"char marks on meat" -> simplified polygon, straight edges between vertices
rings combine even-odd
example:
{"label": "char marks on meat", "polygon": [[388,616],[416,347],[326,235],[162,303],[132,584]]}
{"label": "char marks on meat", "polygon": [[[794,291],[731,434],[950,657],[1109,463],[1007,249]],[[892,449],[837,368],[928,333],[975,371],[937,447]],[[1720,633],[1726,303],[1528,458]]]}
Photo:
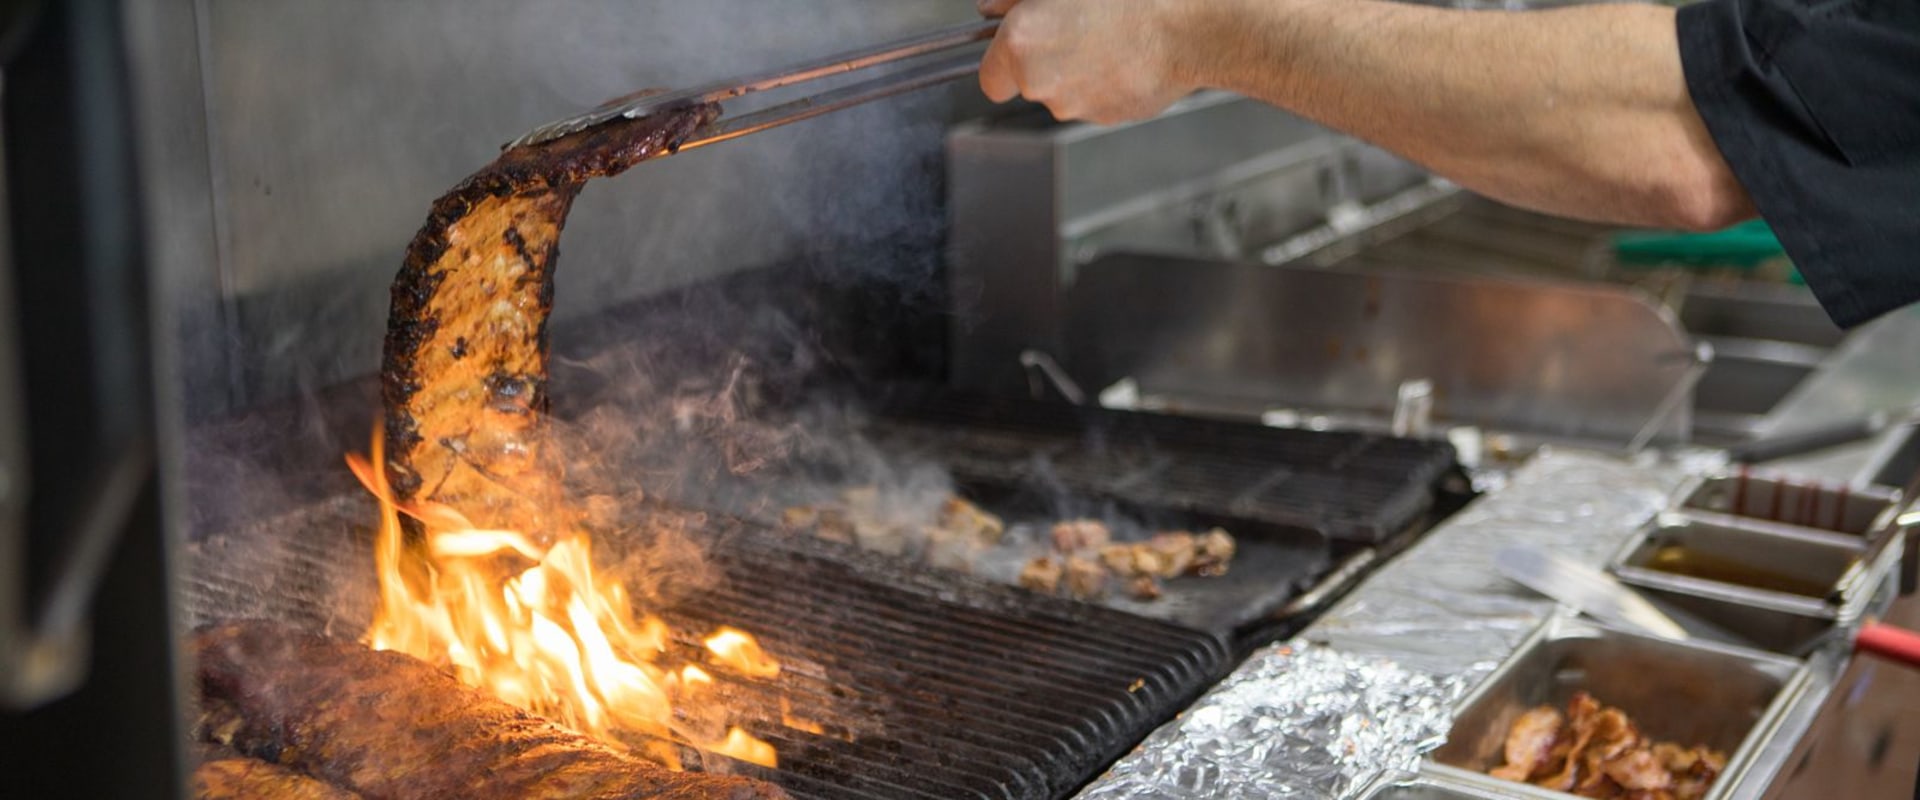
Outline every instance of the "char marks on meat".
{"label": "char marks on meat", "polygon": [[739,777],[674,772],[630,756],[509,705],[408,655],[374,651],[355,643],[289,632],[261,622],[226,623],[197,633],[192,642],[207,715],[199,727],[220,744],[374,798],[658,798],[747,800],[786,797],[777,787]]}
{"label": "char marks on meat", "polygon": [[282,767],[249,757],[233,755],[203,760],[192,774],[192,793],[197,800],[359,800],[361,795]]}
{"label": "char marks on meat", "polygon": [[544,466],[539,420],[547,409],[547,332],[559,238],[574,198],[589,179],[615,175],[641,162],[668,153],[719,112],[716,106],[699,105],[633,120],[618,120],[545,144],[510,150],[434,202],[426,224],[413,239],[394,283],[382,370],[388,476],[400,500],[435,500],[456,508],[478,525],[532,531],[550,530],[542,515],[562,506],[550,502],[557,472]]}

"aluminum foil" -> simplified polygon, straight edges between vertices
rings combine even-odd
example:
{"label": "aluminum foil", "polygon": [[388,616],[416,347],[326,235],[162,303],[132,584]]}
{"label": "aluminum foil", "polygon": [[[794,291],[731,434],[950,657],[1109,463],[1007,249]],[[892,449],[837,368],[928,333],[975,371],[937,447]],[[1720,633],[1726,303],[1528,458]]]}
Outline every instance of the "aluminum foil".
{"label": "aluminum foil", "polygon": [[1547,449],[1516,471],[1507,485],[1464,509],[1379,571],[1302,635],[1348,653],[1377,655],[1432,674],[1484,677],[1509,655],[1557,606],[1554,602],[1508,580],[1494,568],[1492,555],[1508,545],[1524,543],[1593,566],[1602,566],[1640,527],[1669,505],[1680,484],[1703,465],[1686,461],[1625,458],[1589,452]]}
{"label": "aluminum foil", "polygon": [[1436,679],[1378,658],[1349,655],[1304,642],[1263,649],[1173,723],[1163,727],[1080,796],[1100,800],[1194,797],[1331,798],[1359,788],[1383,770],[1412,770],[1423,754],[1441,744],[1449,722],[1451,704],[1465,689],[1460,679]]}
{"label": "aluminum foil", "polygon": [[1507,580],[1493,567],[1493,554],[1509,544],[1526,543],[1599,567],[1669,502],[1686,476],[1713,466],[1697,457],[1632,459],[1588,452],[1543,449],[1500,487],[1451,518],[1371,577],[1288,646],[1264,649],[1174,723],[1164,726],[1081,795],[1095,800],[1221,797],[1336,798],[1351,796],[1385,772],[1415,770],[1421,755],[1444,741],[1454,702],[1513,652],[1559,606]]}

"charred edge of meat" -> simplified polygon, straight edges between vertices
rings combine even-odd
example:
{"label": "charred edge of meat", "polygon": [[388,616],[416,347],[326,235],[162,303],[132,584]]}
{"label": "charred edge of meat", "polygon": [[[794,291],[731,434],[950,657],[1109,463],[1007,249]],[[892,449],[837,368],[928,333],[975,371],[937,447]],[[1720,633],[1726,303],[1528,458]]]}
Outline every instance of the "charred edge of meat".
{"label": "charred edge of meat", "polygon": [[512,706],[420,660],[399,653],[374,651],[358,644],[286,630],[265,622],[227,622],[197,631],[191,642],[203,704],[202,733],[241,752],[376,798],[509,797],[525,800],[571,797],[772,800],[787,797],[779,788],[744,777],[672,771],[640,760]]}
{"label": "charred edge of meat", "polygon": [[359,800],[361,795],[299,772],[222,748],[206,748],[191,776],[192,796],[198,800],[259,800],[264,797],[279,800]]}
{"label": "charred edge of meat", "polygon": [[[558,207],[563,218],[573,196],[589,179],[614,176],[643,161],[672,152],[699,127],[718,117],[718,105],[700,105],[633,120],[617,120],[544,144],[510,150],[435,201],[425,224],[412,240],[391,291],[391,307],[382,363],[382,393],[388,412],[384,421],[391,481],[398,495],[410,498],[420,487],[419,477],[407,468],[406,455],[420,442],[413,419],[400,412],[422,383],[414,367],[419,350],[438,331],[438,322],[429,313],[430,303],[445,277],[431,269],[450,246],[448,232],[486,198],[553,192],[568,196]],[[552,269],[558,253],[556,245],[528,263],[542,268],[528,278],[541,281],[539,314],[541,318],[536,346],[547,347],[545,318],[553,298]],[[533,408],[544,409],[544,399],[535,399]]]}

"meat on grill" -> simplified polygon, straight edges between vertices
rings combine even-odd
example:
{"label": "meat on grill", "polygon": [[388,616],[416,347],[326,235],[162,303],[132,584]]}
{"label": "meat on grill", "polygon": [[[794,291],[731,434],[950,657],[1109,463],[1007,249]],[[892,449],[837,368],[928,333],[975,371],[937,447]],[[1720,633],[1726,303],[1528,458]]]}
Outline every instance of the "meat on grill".
{"label": "meat on grill", "polygon": [[225,756],[202,761],[192,775],[192,791],[196,800],[359,800],[360,795],[288,769],[256,759],[242,756]]}
{"label": "meat on grill", "polygon": [[719,112],[717,106],[699,105],[633,120],[617,120],[547,143],[510,150],[435,201],[426,223],[409,245],[403,265],[393,283],[382,370],[387,473],[401,500],[434,500],[452,506],[480,526],[549,531],[542,514],[563,506],[550,502],[557,471],[544,467],[540,420],[547,408],[547,327],[559,237],[575,197],[589,179],[615,175],[643,161],[668,153]]}
{"label": "meat on grill", "polygon": [[260,622],[236,622],[205,629],[192,639],[206,711],[200,727],[221,744],[375,798],[675,798],[683,800],[785,798],[778,788],[741,777],[674,772],[630,756],[509,705],[421,661],[399,653],[374,651],[354,643],[291,632]]}

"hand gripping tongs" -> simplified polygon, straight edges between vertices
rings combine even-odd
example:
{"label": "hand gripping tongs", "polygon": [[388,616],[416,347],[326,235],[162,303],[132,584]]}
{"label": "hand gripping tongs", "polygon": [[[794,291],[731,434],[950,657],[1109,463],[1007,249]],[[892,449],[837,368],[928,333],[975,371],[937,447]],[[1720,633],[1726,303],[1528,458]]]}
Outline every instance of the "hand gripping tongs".
{"label": "hand gripping tongs", "polygon": [[[720,102],[753,93],[806,83],[963,49],[993,37],[999,26],[999,20],[987,20],[763,73],[684,90],[615,101],[584,113],[543,125],[508,144],[506,149],[542,143],[620,118],[634,119],[694,104]],[[684,150],[724,141],[975,74],[979,69],[980,54],[969,52],[905,67],[865,81],[809,95],[737,117],[724,116],[698,130],[679,147]]]}

